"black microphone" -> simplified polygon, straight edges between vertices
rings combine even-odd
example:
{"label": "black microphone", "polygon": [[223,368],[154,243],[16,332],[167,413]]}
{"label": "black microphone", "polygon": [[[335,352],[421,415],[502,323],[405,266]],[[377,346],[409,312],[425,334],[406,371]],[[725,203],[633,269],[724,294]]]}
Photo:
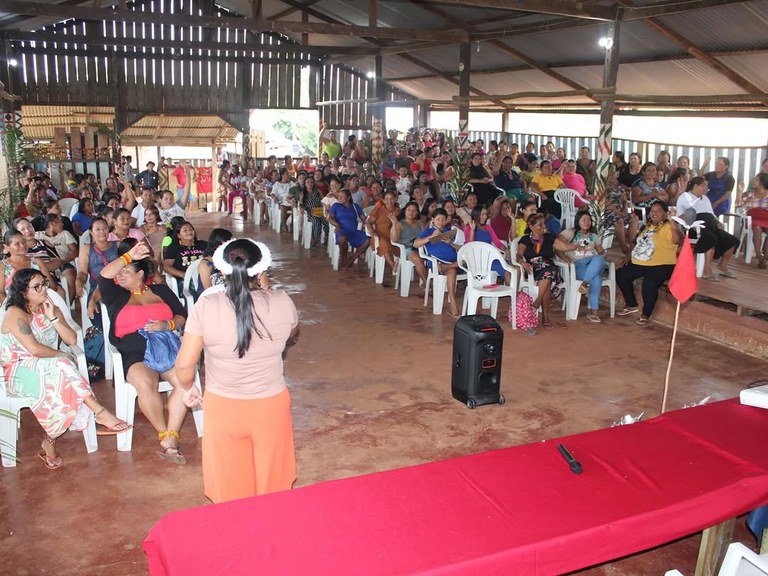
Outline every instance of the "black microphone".
{"label": "black microphone", "polygon": [[563,457],[569,465],[572,472],[576,474],[581,474],[583,470],[582,466],[573,456],[566,448],[563,444],[558,444],[558,449]]}

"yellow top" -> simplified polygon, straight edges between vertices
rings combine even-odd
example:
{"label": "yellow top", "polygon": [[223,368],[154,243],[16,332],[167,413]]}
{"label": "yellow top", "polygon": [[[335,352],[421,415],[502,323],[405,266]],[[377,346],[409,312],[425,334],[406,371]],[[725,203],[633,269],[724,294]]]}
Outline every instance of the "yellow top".
{"label": "yellow top", "polygon": [[675,265],[677,257],[677,246],[673,241],[672,226],[669,222],[665,221],[658,225],[649,224],[639,233],[636,245],[632,252],[632,263],[643,266]]}
{"label": "yellow top", "polygon": [[537,184],[540,191],[545,192],[554,191],[559,189],[566,188],[565,184],[560,176],[555,174],[549,176],[539,173],[533,177],[532,184]]}

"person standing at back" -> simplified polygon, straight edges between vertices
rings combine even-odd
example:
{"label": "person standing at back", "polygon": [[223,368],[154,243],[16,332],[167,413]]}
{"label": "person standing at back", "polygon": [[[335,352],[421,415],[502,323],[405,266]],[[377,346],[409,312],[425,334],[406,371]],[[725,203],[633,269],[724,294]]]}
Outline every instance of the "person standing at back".
{"label": "person standing at back", "polygon": [[[298,317],[296,309],[288,294],[281,290],[269,290],[267,271],[271,263],[271,253],[265,244],[248,239],[235,239],[222,244],[213,254],[213,265],[226,277],[226,291],[202,296],[191,310],[176,363],[187,406],[194,407],[204,403],[203,469],[205,495],[215,503],[290,489],[296,477],[295,455],[289,393],[283,374],[283,353],[286,346],[298,333]],[[204,398],[193,384],[196,365],[205,348],[206,383]]]}

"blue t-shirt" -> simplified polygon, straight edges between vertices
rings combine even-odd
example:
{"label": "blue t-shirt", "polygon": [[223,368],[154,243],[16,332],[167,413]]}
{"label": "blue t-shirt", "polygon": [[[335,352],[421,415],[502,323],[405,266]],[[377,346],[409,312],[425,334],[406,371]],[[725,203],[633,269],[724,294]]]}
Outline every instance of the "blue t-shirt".
{"label": "blue t-shirt", "polygon": [[[425,245],[426,250],[429,255],[433,256],[442,262],[452,263],[457,261],[457,251],[447,242],[439,241],[441,242],[429,243]],[[419,236],[419,238],[426,238],[432,235],[435,231],[435,227],[431,227],[424,230]],[[451,230],[451,226],[446,226],[440,233],[445,233]]]}
{"label": "blue t-shirt", "polygon": [[713,206],[713,211],[716,216],[729,212],[731,203],[730,195],[735,185],[735,181],[732,175],[727,171],[723,177],[718,178],[715,171],[705,174],[704,178],[707,182],[708,186],[707,196],[711,202],[713,204],[724,195],[730,196],[727,200],[717,206]]}
{"label": "blue t-shirt", "polygon": [[549,216],[545,222],[547,229],[548,233],[556,237],[562,232],[562,225],[560,221],[553,216]]}
{"label": "blue t-shirt", "polygon": [[93,220],[93,216],[88,216],[84,213],[78,211],[72,218],[72,222],[73,224],[77,222],[80,226],[81,234],[90,229],[91,224]]}

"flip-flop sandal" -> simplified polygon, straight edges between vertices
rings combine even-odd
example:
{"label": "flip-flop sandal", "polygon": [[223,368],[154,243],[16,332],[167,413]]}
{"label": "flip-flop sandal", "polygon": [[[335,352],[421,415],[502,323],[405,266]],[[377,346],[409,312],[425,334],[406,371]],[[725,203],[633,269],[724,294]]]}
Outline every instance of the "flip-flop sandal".
{"label": "flip-flop sandal", "polygon": [[737,275],[732,272],[728,270],[726,271],[720,271],[720,275],[727,278],[736,279]]}
{"label": "flip-flop sandal", "polygon": [[179,447],[166,447],[161,450],[157,452],[160,458],[166,461],[179,465],[183,465],[187,463],[186,459],[180,452]]}
{"label": "flip-flop sandal", "polygon": [[641,326],[645,326],[649,323],[649,319],[640,317],[636,322],[636,324]]}
{"label": "flip-flop sandal", "polygon": [[119,420],[114,426],[110,427],[98,423],[96,424],[104,429],[97,429],[97,436],[107,436],[116,435],[120,433],[125,432],[133,428],[133,426],[122,420]]}
{"label": "flip-flop sandal", "polygon": [[593,323],[602,323],[602,321],[600,317],[596,315],[590,314],[586,315],[586,319]]}
{"label": "flip-flop sandal", "polygon": [[710,275],[702,276],[701,278],[708,281],[715,282],[719,282],[721,281],[719,277],[713,274],[714,275]]}
{"label": "flip-flop sandal", "polygon": [[57,456],[58,457],[53,458],[47,455],[47,454],[44,450],[40,450],[37,455],[45,464],[48,469],[53,470],[60,468],[62,466],[63,462],[61,458]]}
{"label": "flip-flop sandal", "polygon": [[618,316],[624,316],[636,313],[638,312],[639,308],[635,307],[630,307],[632,308],[624,308],[616,312],[617,317]]}

